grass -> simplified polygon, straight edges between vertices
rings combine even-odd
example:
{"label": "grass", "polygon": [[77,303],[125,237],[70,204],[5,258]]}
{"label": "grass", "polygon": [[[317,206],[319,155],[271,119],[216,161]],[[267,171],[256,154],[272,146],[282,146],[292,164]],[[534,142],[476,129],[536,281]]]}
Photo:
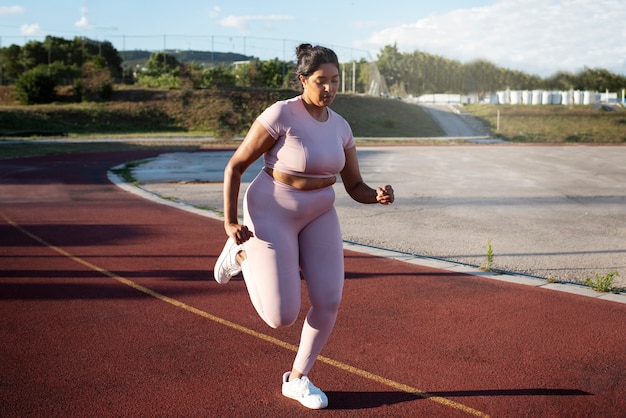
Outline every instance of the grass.
{"label": "grass", "polygon": [[594,278],[586,277],[585,279],[585,283],[594,290],[598,292],[611,292],[615,290],[613,287],[613,281],[616,276],[619,276],[619,273],[615,270],[614,270],[604,275],[600,275],[599,273],[596,273]]}
{"label": "grass", "polygon": [[[68,98],[60,97],[58,103],[47,105],[23,106],[7,101],[0,103],[0,136],[18,137],[24,132],[29,136],[39,133],[47,137],[54,136],[123,135],[200,133],[206,135],[226,134],[230,132],[237,133],[245,128],[244,122],[253,120],[252,114],[256,115],[270,103],[289,94],[283,91],[209,90],[196,90],[192,91],[174,90],[139,89],[118,86],[111,101],[99,103],[70,103]],[[0,97],[11,97],[5,92]],[[11,89],[5,86],[0,89]]]}
{"label": "grass", "polygon": [[133,169],[142,164],[148,160],[137,160],[139,161],[127,162],[123,167],[110,170],[115,174],[120,177],[124,182],[132,184],[137,185],[139,184],[133,175]]}
{"label": "grass", "polygon": [[405,137],[413,138],[418,137],[435,137],[446,136],[438,124],[428,115],[420,107],[397,100],[364,96],[357,96],[341,95],[336,98],[331,107],[349,122],[353,130],[354,135],[358,137],[396,137],[400,138]]}
{"label": "grass", "polygon": [[[245,90],[241,89],[221,90],[168,90],[138,89],[119,87],[110,102],[96,103],[58,103],[47,105],[21,106],[9,101],[0,102],[0,137],[72,137],[120,135],[132,136],[149,134],[204,135],[227,140],[245,134],[256,117],[268,106],[278,100],[296,96],[299,92],[284,90]],[[443,135],[440,127],[419,107],[397,100],[351,95],[338,95],[332,108],[347,119],[351,125],[355,136],[370,137],[426,137]],[[11,97],[5,91],[0,97]],[[4,85],[0,90],[10,88]]]}
{"label": "grass", "polygon": [[[563,106],[553,105],[549,106],[511,105],[467,105],[464,109],[472,115],[482,120],[494,132],[500,137],[509,141],[531,143],[552,143],[561,144],[584,143],[599,143],[622,144],[626,143],[626,111],[609,111],[591,106]],[[500,111],[500,130],[497,131],[497,116]]]}
{"label": "grass", "polygon": [[[0,85],[0,158],[7,158],[64,153],[111,151],[158,147],[169,149],[193,150],[202,147],[235,147],[240,143],[232,138],[243,136],[254,119],[265,107],[277,100],[295,96],[298,92],[282,90],[161,90],[118,87],[112,101],[104,103],[57,103],[49,105],[21,106],[11,101],[11,87]],[[511,141],[533,143],[601,143],[626,144],[626,112],[608,112],[588,106],[516,106],[470,105],[465,107],[468,113],[478,117],[495,132],[497,112],[501,113],[501,128],[497,135]],[[444,135],[438,124],[419,107],[399,100],[355,95],[338,95],[331,107],[350,123],[359,144],[388,146],[414,143],[411,138],[439,137]],[[86,138],[133,138],[133,143],[82,141]],[[27,140],[38,137],[49,139],[63,139],[67,141],[41,143]],[[141,138],[174,137],[171,141],[151,143]],[[441,145],[439,140],[420,140],[420,145]],[[19,140],[2,143],[1,138]],[[465,143],[457,140],[446,144]]]}
{"label": "grass", "polygon": [[480,267],[481,270],[489,272],[493,271],[493,262],[494,256],[490,239],[487,239],[487,254],[485,263],[481,266]]}

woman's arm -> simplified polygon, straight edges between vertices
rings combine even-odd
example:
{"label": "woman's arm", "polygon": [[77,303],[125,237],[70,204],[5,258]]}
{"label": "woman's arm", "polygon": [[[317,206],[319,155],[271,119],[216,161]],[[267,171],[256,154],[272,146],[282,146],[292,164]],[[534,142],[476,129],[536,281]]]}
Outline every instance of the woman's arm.
{"label": "woman's arm", "polygon": [[237,244],[241,244],[253,236],[246,226],[239,224],[238,215],[238,199],[242,176],[246,169],[275,144],[275,140],[261,123],[255,121],[251,127],[243,141],[237,149],[227,164],[224,173],[224,224],[225,230],[228,236],[234,239]]}
{"label": "woman's arm", "polygon": [[341,177],[347,192],[355,201],[368,204],[372,203],[391,204],[394,200],[394,192],[392,187],[388,185],[374,189],[363,182],[361,175],[357,155],[356,146],[345,150],[345,154],[346,160],[344,168],[341,172]]}

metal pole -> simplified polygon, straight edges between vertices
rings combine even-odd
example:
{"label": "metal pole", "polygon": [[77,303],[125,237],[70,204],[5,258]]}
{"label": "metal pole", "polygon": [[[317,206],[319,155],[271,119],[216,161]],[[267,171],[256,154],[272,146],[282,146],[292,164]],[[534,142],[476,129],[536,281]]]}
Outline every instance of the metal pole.
{"label": "metal pole", "polygon": [[352,93],[355,94],[356,94],[356,63],[353,58],[352,67]]}
{"label": "metal pole", "polygon": [[[126,84],[125,80],[125,76],[127,68],[126,64],[124,62],[122,69],[122,84]],[[122,35],[122,51],[126,52],[125,51],[125,35]],[[123,58],[123,62],[125,61]],[[127,55],[125,54],[124,54],[125,56]]]}
{"label": "metal pole", "polygon": [[2,84],[2,71],[3,67],[2,62],[2,38],[0,35],[0,87]]}

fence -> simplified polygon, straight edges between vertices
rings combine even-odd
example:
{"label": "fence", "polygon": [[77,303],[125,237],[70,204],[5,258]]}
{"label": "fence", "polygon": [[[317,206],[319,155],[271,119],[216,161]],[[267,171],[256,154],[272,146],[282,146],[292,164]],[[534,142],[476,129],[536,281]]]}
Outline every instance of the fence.
{"label": "fence", "polygon": [[[231,52],[266,60],[277,58],[284,61],[295,60],[295,47],[304,42],[315,44],[315,40],[300,40],[276,38],[266,38],[250,36],[189,35],[129,35],[108,33],[104,30],[90,33],[83,33],[70,36],[66,34],[49,34],[71,40],[75,36],[83,36],[98,41],[108,41],[119,51],[143,50],[152,52],[171,51],[200,51]],[[363,58],[370,62],[376,59],[370,51],[353,47],[330,44],[323,45],[333,49],[337,54],[340,62],[349,62]],[[46,36],[8,36],[0,34],[0,47],[12,44],[23,45],[31,41],[43,42]]]}

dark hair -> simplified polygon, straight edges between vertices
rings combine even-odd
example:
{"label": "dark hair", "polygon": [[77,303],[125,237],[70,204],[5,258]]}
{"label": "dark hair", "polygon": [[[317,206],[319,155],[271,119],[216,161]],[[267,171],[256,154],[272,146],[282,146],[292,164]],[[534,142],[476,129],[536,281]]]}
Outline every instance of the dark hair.
{"label": "dark hair", "polygon": [[296,47],[297,64],[294,71],[296,84],[301,86],[299,79],[300,75],[307,77],[319,69],[320,65],[328,63],[333,64],[340,70],[340,67],[337,55],[333,50],[322,46],[313,46],[307,43],[303,43]]}

